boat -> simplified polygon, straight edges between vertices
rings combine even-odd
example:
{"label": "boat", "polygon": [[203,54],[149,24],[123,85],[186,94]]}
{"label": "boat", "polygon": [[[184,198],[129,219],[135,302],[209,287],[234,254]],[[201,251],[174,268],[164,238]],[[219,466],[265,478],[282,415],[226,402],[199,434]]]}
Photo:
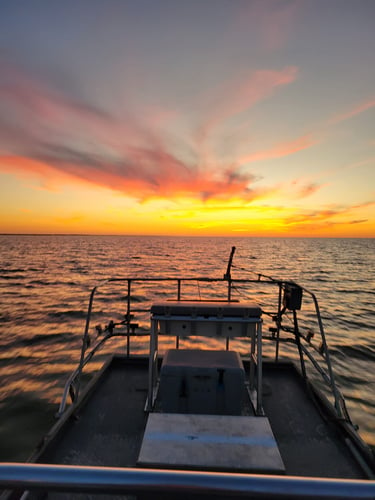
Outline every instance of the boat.
{"label": "boat", "polygon": [[[26,463],[0,463],[0,483],[4,498],[180,498],[309,498],[314,499],[375,498],[375,453],[361,438],[350,416],[334,375],[320,309],[315,293],[294,282],[259,274],[251,277],[234,273],[233,261],[235,250],[232,246],[224,275],[218,277],[174,276],[136,276],[107,279],[93,288],[90,295],[79,361],[66,383],[55,423]],[[126,310],[103,326],[94,325],[95,307],[101,290],[105,289],[106,303],[110,303],[107,290],[114,288]],[[85,372],[109,343],[117,343],[101,368],[90,379]],[[316,326],[306,329],[306,318]],[[145,346],[145,352],[140,352],[139,343]]]}

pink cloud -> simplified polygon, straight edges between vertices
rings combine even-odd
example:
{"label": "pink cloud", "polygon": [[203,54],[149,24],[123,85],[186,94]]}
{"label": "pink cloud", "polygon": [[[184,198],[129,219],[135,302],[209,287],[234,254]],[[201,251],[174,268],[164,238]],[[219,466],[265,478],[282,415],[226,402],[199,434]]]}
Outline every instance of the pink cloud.
{"label": "pink cloud", "polygon": [[248,155],[243,156],[238,160],[240,164],[244,164],[261,161],[280,158],[283,157],[288,156],[302,150],[309,148],[318,143],[318,141],[313,138],[311,134],[306,134],[302,136],[295,139],[278,144],[268,149],[251,153]]}
{"label": "pink cloud", "polygon": [[296,15],[299,10],[300,3],[296,1],[292,1],[290,2],[278,2],[264,4],[272,7],[266,14],[263,19],[263,23],[261,37],[262,42],[266,49],[273,51],[281,49],[286,45],[291,33],[296,19]]}
{"label": "pink cloud", "polygon": [[[0,117],[0,131],[6,132],[1,136],[4,142],[0,146],[0,169],[13,173],[17,170],[22,176],[34,174],[43,181],[45,187],[55,187],[58,183],[73,179],[116,190],[131,196],[143,199],[156,196],[194,196],[201,199],[216,198],[221,199],[237,197],[251,199],[260,192],[254,188],[254,178],[251,173],[244,173],[238,164],[218,164],[214,156],[208,164],[200,164],[201,144],[193,144],[194,153],[188,161],[181,154],[171,152],[163,139],[163,125],[168,124],[176,118],[176,114],[158,107],[150,108],[142,117],[142,121],[128,114],[117,116],[51,88],[12,66],[0,63],[2,71],[0,78],[0,98],[5,104],[5,111]],[[264,70],[254,72],[243,81],[237,79],[220,88],[212,101],[205,127],[207,133],[218,124],[236,114],[248,109],[260,100],[272,95],[276,88],[291,83],[296,78],[297,68],[289,67],[279,71]],[[267,154],[276,158],[286,153],[281,145]],[[289,148],[302,148],[303,138]]]}
{"label": "pink cloud", "polygon": [[372,108],[375,107],[375,99],[371,99],[367,101],[362,103],[361,103],[350,110],[343,113],[337,115],[330,119],[328,123],[329,125],[333,125],[347,120]]}
{"label": "pink cloud", "polygon": [[293,30],[301,4],[298,0],[288,2],[275,0],[272,2],[267,2],[259,0],[246,3],[244,9],[239,9],[239,13],[235,20],[235,26],[236,31],[245,32],[252,31],[256,38],[258,47],[274,52],[283,48],[287,43]]}
{"label": "pink cloud", "polygon": [[0,59],[0,95],[3,102],[7,107],[11,109],[14,115],[21,114],[29,114],[39,121],[42,120],[50,120],[54,123],[58,123],[65,120],[67,113],[90,120],[96,119],[105,120],[111,119],[108,114],[96,107],[75,99],[69,98],[63,93],[56,90],[36,79],[3,59]]}
{"label": "pink cloud", "polygon": [[257,103],[272,95],[278,87],[290,84],[297,78],[298,70],[295,66],[289,66],[279,71],[271,70],[259,70],[252,72],[245,77],[235,79],[211,91],[211,98],[208,99],[210,109],[206,110],[209,118],[204,121],[200,131],[205,138],[216,126],[238,114],[248,110]]}
{"label": "pink cloud", "polygon": [[[51,158],[45,161],[31,159],[26,157],[0,156],[0,169],[12,173],[17,172],[20,177],[30,177],[33,173],[45,181],[45,186],[54,189],[58,185],[74,181],[79,181],[111,189],[143,200],[155,197],[171,197],[190,196],[206,200],[210,198],[219,199],[227,199],[240,196],[246,199],[252,199],[258,195],[258,191],[248,187],[253,179],[251,175],[240,175],[234,170],[220,171],[220,173],[210,172],[190,172],[185,166],[162,152],[150,152],[142,156],[140,163],[128,163],[117,167],[112,164],[106,164],[98,160],[95,164],[88,158],[82,163],[78,157],[69,159]],[[153,168],[156,163],[158,167],[157,171]],[[151,160],[147,166],[147,158]]]}

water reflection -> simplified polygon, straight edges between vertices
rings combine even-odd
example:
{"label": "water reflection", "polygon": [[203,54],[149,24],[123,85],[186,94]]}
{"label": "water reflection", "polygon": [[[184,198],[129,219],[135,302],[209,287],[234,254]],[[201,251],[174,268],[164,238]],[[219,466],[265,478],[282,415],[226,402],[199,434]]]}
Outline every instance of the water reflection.
{"label": "water reflection", "polygon": [[[375,348],[373,304],[374,300],[373,282],[374,256],[374,240],[265,239],[249,238],[190,238],[82,236],[0,236],[2,267],[0,271],[1,324],[0,347],[0,404],[3,413],[15,396],[19,397],[17,412],[24,401],[28,411],[32,411],[29,396],[35,401],[51,404],[59,401],[65,379],[78,362],[89,292],[99,280],[113,276],[174,275],[215,276],[222,278],[231,246],[237,247],[232,276],[255,277],[258,272],[280,278],[296,280],[317,294],[339,384],[346,397],[354,421],[359,424],[363,436],[375,445],[374,399],[375,387],[372,377]],[[127,288],[117,285],[103,288],[93,311],[92,338],[96,336],[95,325],[122,321],[126,312]],[[167,299],[176,297],[176,288],[162,291],[159,283],[147,283],[134,290],[134,307],[148,309],[151,302],[145,302],[146,295]],[[193,281],[182,285],[183,298],[211,299],[225,294],[225,284],[217,294],[212,284]],[[277,289],[260,290],[256,285],[251,292],[238,283],[233,293],[241,301],[255,301],[265,308],[270,297],[277,300]],[[304,329],[316,331],[318,326],[311,323],[313,303],[305,295],[300,323]],[[125,353],[124,340],[113,340],[98,357],[98,361],[87,367],[89,372],[99,368],[106,354],[116,346]],[[145,337],[132,338],[131,345],[136,353],[147,353],[148,345]],[[134,322],[138,323],[141,332],[149,328],[149,313],[137,313]],[[248,352],[248,343],[235,339],[230,345],[244,353]],[[271,318],[265,315],[264,333],[274,325]],[[204,339],[204,347],[209,348],[216,346],[215,339]],[[274,356],[274,345],[265,346],[265,356]],[[0,426],[1,437],[10,424],[2,419]],[[182,340],[184,347],[196,346],[196,340]],[[174,342],[166,338],[161,344],[163,350]],[[282,352],[289,353],[289,346],[283,346]]]}

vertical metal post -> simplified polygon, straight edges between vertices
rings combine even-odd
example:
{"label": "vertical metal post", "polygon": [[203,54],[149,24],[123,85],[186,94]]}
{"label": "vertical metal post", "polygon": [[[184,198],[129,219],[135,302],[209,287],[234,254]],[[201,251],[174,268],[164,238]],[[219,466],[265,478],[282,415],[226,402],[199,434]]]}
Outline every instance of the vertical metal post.
{"label": "vertical metal post", "polygon": [[278,362],[279,357],[280,337],[280,330],[281,314],[282,294],[282,285],[283,284],[279,283],[278,304],[277,322],[276,341],[275,362]]}
{"label": "vertical metal post", "polygon": [[148,386],[148,395],[146,407],[146,411],[152,411],[154,399],[154,387],[156,383],[157,373],[157,358],[158,348],[157,344],[158,328],[157,323],[159,322],[155,319],[151,318],[150,346],[149,353],[149,363]]}
{"label": "vertical metal post", "polygon": [[231,280],[232,279],[228,278],[228,288],[227,297],[229,303],[231,300]]}
{"label": "vertical metal post", "polygon": [[[180,301],[181,299],[181,279],[178,279],[177,282],[177,300]],[[176,349],[179,349],[179,337],[177,334],[175,341],[175,345]]]}
{"label": "vertical metal post", "polygon": [[294,308],[293,312],[294,332],[295,338],[297,345],[299,353],[300,359],[301,369],[303,377],[305,380],[307,378],[306,373],[305,363],[303,353],[303,351],[301,347],[301,342],[299,330],[298,326],[298,322],[296,310]]}
{"label": "vertical metal post", "polygon": [[343,417],[343,411],[340,402],[341,400],[339,392],[336,386],[330,358],[329,350],[326,342],[325,333],[321,317],[319,306],[315,294],[309,292],[314,302],[317,317],[321,336],[322,340],[325,357],[329,375],[331,387],[332,389],[335,401],[335,407],[340,417]]}
{"label": "vertical metal post", "polygon": [[230,256],[228,261],[226,273],[224,275],[224,280],[227,280],[228,282],[228,291],[227,295],[228,299],[228,303],[231,299],[231,281],[232,283],[231,276],[231,269],[233,258],[236,248],[234,245],[231,250]]}
{"label": "vertical metal post", "polygon": [[253,330],[251,334],[250,349],[250,357],[249,376],[249,387],[251,391],[255,389],[255,350],[256,332],[257,326],[256,324],[254,331]]}
{"label": "vertical metal post", "polygon": [[126,316],[127,320],[127,357],[131,356],[130,355],[130,324],[131,318],[130,313],[131,301],[130,297],[131,293],[131,281],[129,278],[127,281],[128,286],[127,287],[127,312]]}
{"label": "vertical metal post", "polygon": [[262,339],[262,320],[257,324],[256,332],[257,330],[257,415],[263,415],[262,396]]}
{"label": "vertical metal post", "polygon": [[84,364],[85,353],[87,345],[89,334],[89,330],[92,310],[94,297],[97,289],[96,285],[92,290],[90,296],[86,321],[84,334],[82,340],[82,345],[78,370],[76,389],[76,399],[78,399],[80,388],[82,371]]}

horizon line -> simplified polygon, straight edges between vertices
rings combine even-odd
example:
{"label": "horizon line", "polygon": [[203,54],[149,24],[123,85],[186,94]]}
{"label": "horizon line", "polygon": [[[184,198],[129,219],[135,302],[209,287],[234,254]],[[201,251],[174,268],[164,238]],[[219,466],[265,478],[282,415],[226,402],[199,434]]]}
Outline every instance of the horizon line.
{"label": "horizon line", "polygon": [[248,235],[249,236],[241,235],[195,235],[183,234],[179,235],[163,234],[125,234],[113,233],[115,234],[105,233],[4,233],[0,232],[0,236],[82,236],[121,237],[139,237],[144,238],[148,237],[169,238],[231,238],[239,239],[241,238],[276,239],[375,239],[375,236],[311,236],[289,235],[268,236],[264,235],[260,236]]}

